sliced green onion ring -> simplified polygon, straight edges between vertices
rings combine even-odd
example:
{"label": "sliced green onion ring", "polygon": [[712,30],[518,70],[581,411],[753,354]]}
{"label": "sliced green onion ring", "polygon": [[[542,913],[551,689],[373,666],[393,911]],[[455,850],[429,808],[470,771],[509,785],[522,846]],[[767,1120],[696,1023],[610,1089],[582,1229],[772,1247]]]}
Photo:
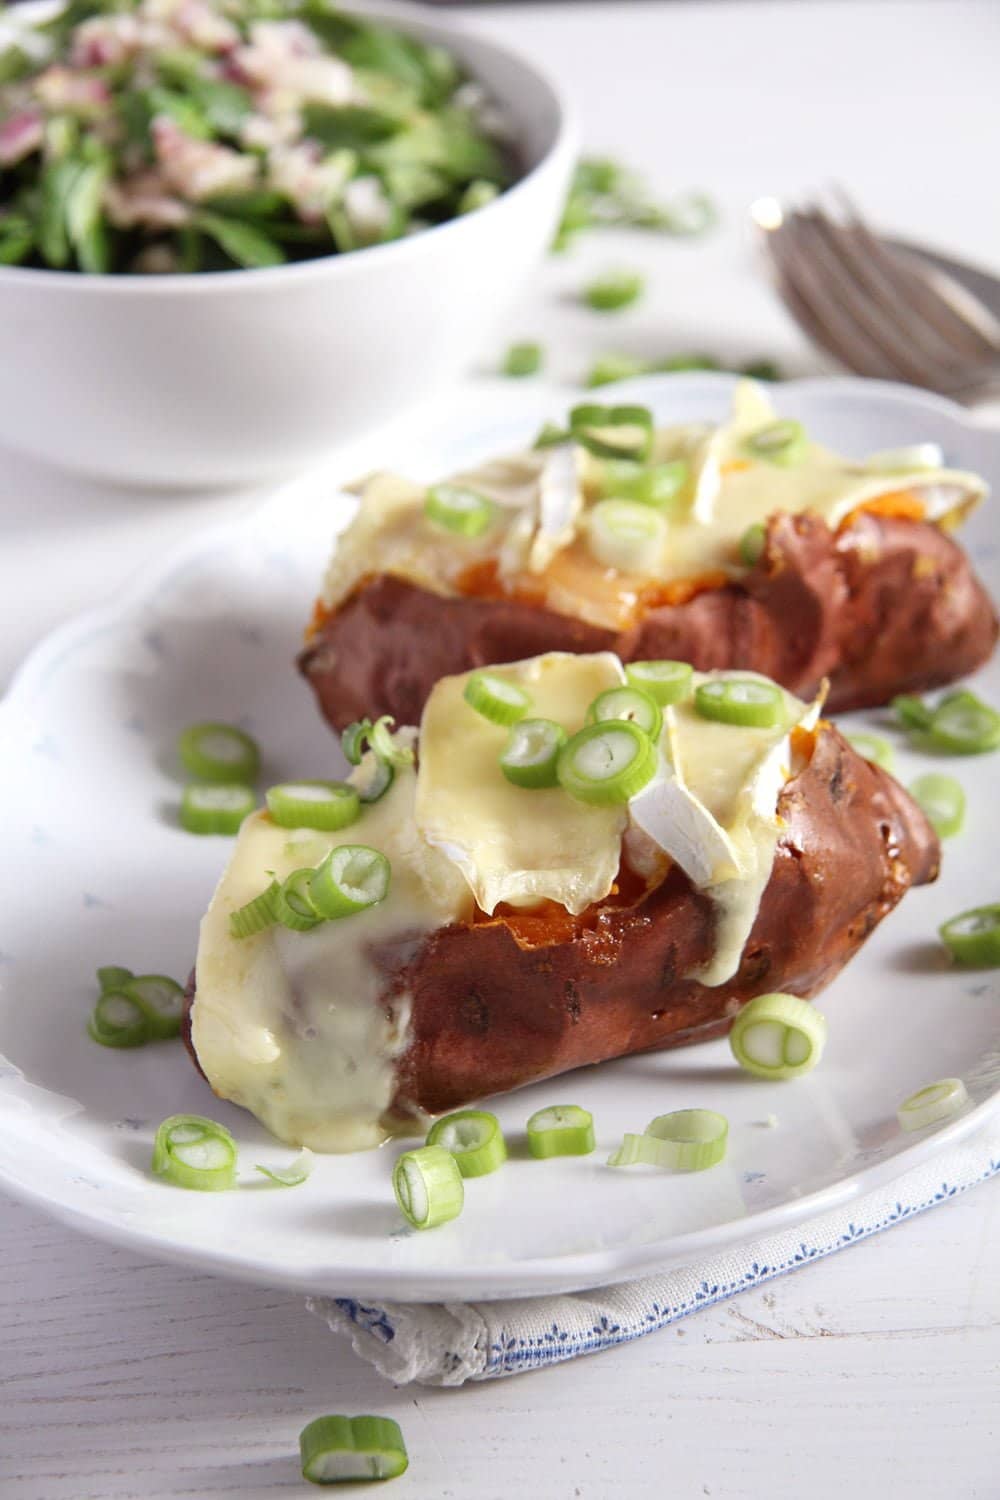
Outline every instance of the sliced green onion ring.
{"label": "sliced green onion ring", "polygon": [[453,1155],[463,1178],[471,1178],[489,1174],[498,1169],[507,1159],[506,1143],[496,1116],[488,1111],[465,1110],[452,1113],[436,1121],[431,1128],[426,1139],[426,1145],[443,1147]]}
{"label": "sliced green onion ring", "polygon": [[325,831],[334,831],[352,824],[360,815],[360,800],[357,790],[344,781],[304,780],[297,782],[283,783],[269,789],[266,793],[267,807],[274,822],[283,827],[307,827]]}
{"label": "sliced green onion ring", "polygon": [[404,1473],[408,1465],[408,1455],[399,1425],[393,1419],[375,1416],[350,1417],[330,1415],[317,1418],[306,1426],[300,1434],[301,1473],[307,1481],[321,1485],[355,1481],[392,1479]]}
{"label": "sliced green onion ring", "polygon": [[526,1128],[529,1152],[535,1159],[548,1159],[561,1156],[586,1155],[594,1150],[595,1140],[592,1113],[581,1107],[573,1105],[553,1105],[537,1111],[529,1118]]}
{"label": "sliced green onion ring", "polygon": [[753,456],[783,467],[789,467],[802,461],[808,452],[808,439],[802,423],[792,419],[782,419],[766,425],[747,437],[745,447]]}
{"label": "sliced green onion ring", "polygon": [[597,457],[616,459],[630,458],[643,463],[649,459],[653,444],[654,425],[652,414],[648,408],[632,405],[608,406],[592,403],[584,403],[572,408],[569,417],[570,432],[573,438]]}
{"label": "sliced green onion ring", "polygon": [[360,771],[354,782],[362,805],[369,805],[379,800],[388,790],[395,778],[395,770],[391,764],[373,751],[368,751],[362,760]]}
{"label": "sliced green onion ring", "polygon": [[425,501],[425,513],[430,521],[455,535],[474,538],[483,534],[493,522],[496,508],[491,500],[471,489],[455,485],[441,484],[428,489]]}
{"label": "sliced green onion ring", "polygon": [[500,757],[500,767],[507,780],[523,789],[541,789],[558,785],[557,765],[559,754],[567,739],[566,731],[557,722],[547,719],[527,718],[521,720],[512,727],[509,739]]}
{"label": "sliced green onion ring", "polygon": [[281,890],[278,880],[273,880],[267,889],[241,907],[230,913],[229,921],[230,935],[237,939],[243,939],[257,934],[272,926],[278,921],[276,904]]}
{"label": "sliced green onion ring", "polygon": [[151,1040],[151,1027],[146,1013],[135,1000],[125,994],[106,992],[100,996],[88,1021],[88,1032],[92,1039],[101,1045],[118,1049],[128,1049],[142,1046]]}
{"label": "sliced green onion ring", "polygon": [[667,533],[667,524],[662,514],[654,508],[636,501],[620,499],[608,499],[597,502],[587,514],[587,535],[589,550],[602,566],[628,572],[655,572],[662,556]]}
{"label": "sliced green onion ring", "polygon": [[503,374],[512,378],[521,378],[537,374],[543,365],[543,348],[538,342],[522,342],[511,345],[506,352],[501,368]]}
{"label": "sliced green onion ring", "polygon": [[312,883],[317,872],[312,868],[301,868],[289,874],[281,884],[274,898],[274,911],[278,923],[290,930],[302,932],[312,930],[323,919],[314,902],[312,895]]}
{"label": "sliced green onion ring", "polygon": [[729,1035],[730,1046],[734,1057],[741,1067],[759,1077],[771,1079],[788,1079],[798,1077],[812,1070],[821,1059],[827,1037],[826,1019],[808,1002],[790,994],[773,993],[756,997],[743,1007],[735,1019]]}
{"label": "sliced green onion ring", "polygon": [[688,663],[664,659],[658,660],[634,661],[625,665],[626,677],[630,684],[651,697],[662,707],[679,701],[687,696],[690,691],[692,676],[692,667]]}
{"label": "sliced green onion ring", "polygon": [[393,1171],[393,1187],[397,1203],[404,1217],[416,1229],[428,1229],[454,1219],[461,1213],[464,1202],[463,1178],[454,1155],[442,1145],[428,1145],[404,1153],[397,1159]]}
{"label": "sliced green onion ring", "polygon": [[368,846],[345,844],[335,848],[311,875],[309,886],[309,898],[316,913],[325,919],[337,919],[364,911],[384,900],[390,888],[391,872],[390,862],[383,853]]}
{"label": "sliced green onion ring", "polygon": [[931,771],[919,777],[910,785],[909,791],[918,803],[939,836],[943,838],[955,835],[960,832],[965,818],[966,800],[964,791],[960,783],[952,777]]}
{"label": "sliced green onion ring", "polygon": [[152,1157],[152,1172],[177,1186],[202,1191],[219,1191],[234,1187],[236,1182],[237,1150],[232,1135],[218,1123],[203,1117],[188,1115],[174,1115],[163,1121],[156,1133]]}
{"label": "sliced green onion ring", "polygon": [[754,567],[762,556],[766,543],[766,526],[762,523],[754,523],[747,527],[740,538],[739,549],[741,559],[746,566]]}
{"label": "sliced green onion ring", "polygon": [[939,935],[957,964],[972,967],[1000,967],[1000,904],[992,904],[968,910],[950,919],[939,927]]}
{"label": "sliced green onion ring", "polygon": [[583,292],[583,300],[591,309],[604,312],[621,310],[634,304],[642,294],[645,283],[642,274],[627,270],[607,272],[587,285]]}
{"label": "sliced green onion ring", "polygon": [[932,713],[927,732],[930,743],[936,748],[957,754],[977,754],[995,750],[1000,744],[1000,714],[966,689],[945,696]]}
{"label": "sliced green onion ring", "polygon": [[237,727],[223,723],[206,722],[192,725],[183,730],[177,741],[178,754],[184,768],[194,780],[202,782],[223,783],[252,783],[258,774],[260,759],[258,746],[252,737]]}
{"label": "sliced green onion ring", "polygon": [[369,744],[375,754],[394,768],[399,768],[413,763],[415,758],[414,751],[411,746],[403,744],[393,732],[395,721],[391,716],[385,715],[376,720],[369,733]]}
{"label": "sliced green onion ring", "polygon": [[882,737],[871,733],[858,732],[845,735],[848,742],[866,760],[886,770],[891,770],[894,758],[893,749],[890,743]]}
{"label": "sliced green onion ring", "polygon": [[695,708],[703,717],[739,726],[756,727],[773,727],[781,721],[785,708],[784,694],[778,686],[769,682],[743,678],[716,678],[698,685],[695,690]]}
{"label": "sliced green onion ring", "polygon": [[244,820],[256,809],[256,799],[253,791],[243,784],[191,783],[183,789],[179,817],[181,826],[190,833],[201,835],[231,835],[237,833]]}
{"label": "sliced green onion ring", "polygon": [[728,1140],[728,1120],[713,1110],[691,1108],[673,1112],[654,1119],[642,1135],[626,1134],[622,1145],[608,1160],[608,1165],[616,1167],[644,1164],[682,1172],[701,1171],[716,1165],[725,1158]]}
{"label": "sliced green onion ring", "polygon": [[946,1078],[932,1083],[915,1092],[897,1107],[897,1118],[901,1127],[906,1131],[913,1132],[951,1117],[960,1112],[968,1102],[968,1093],[962,1080],[957,1078]]}
{"label": "sliced green onion ring", "polygon": [[611,805],[625,803],[648,783],[656,771],[657,752],[652,740],[636,725],[623,719],[604,723],[587,725],[570,738],[560,753],[557,765],[558,782],[573,798],[595,805]]}
{"label": "sliced green onion ring", "polygon": [[551,422],[546,422],[543,426],[535,440],[533,446],[534,450],[543,450],[566,443],[572,437],[569,431]]}
{"label": "sliced green onion ring", "polygon": [[347,761],[354,766],[360,765],[372,726],[372,721],[366,718],[349,724],[341,733],[341,747]]}
{"label": "sliced green onion ring", "polygon": [[482,670],[471,673],[466,683],[463,695],[466,703],[485,718],[498,725],[509,726],[524,718],[531,706],[531,696],[516,683],[493,672]]}
{"label": "sliced green onion ring", "polygon": [[127,981],[122,985],[119,993],[133,1001],[147,1018],[151,1039],[169,1039],[180,1035],[184,996],[184,988],[169,976],[151,974],[138,976]]}
{"label": "sliced green onion ring", "polygon": [[305,1147],[286,1168],[269,1168],[258,1163],[254,1169],[278,1186],[291,1187],[300,1185],[306,1181],[312,1170],[314,1159],[312,1151]]}
{"label": "sliced green onion ring", "polygon": [[641,689],[631,685],[609,689],[601,693],[589,706],[586,717],[588,723],[602,723],[620,720],[637,724],[653,741],[658,740],[662,727],[662,712],[655,698]]}
{"label": "sliced green onion ring", "polygon": [[133,972],[126,968],[118,966],[104,966],[97,969],[96,974],[100,992],[120,991],[122,986],[134,977]]}
{"label": "sliced green onion ring", "polygon": [[902,724],[908,729],[925,730],[929,728],[933,712],[918,695],[903,694],[892,698],[890,706]]}

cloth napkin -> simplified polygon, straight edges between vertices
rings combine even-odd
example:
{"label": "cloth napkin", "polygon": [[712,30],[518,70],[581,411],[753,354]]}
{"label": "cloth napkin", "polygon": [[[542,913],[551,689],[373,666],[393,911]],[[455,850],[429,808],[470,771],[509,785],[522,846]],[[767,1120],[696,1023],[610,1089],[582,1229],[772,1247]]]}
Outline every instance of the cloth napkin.
{"label": "cloth napkin", "polygon": [[311,1297],[307,1305],[337,1333],[351,1337],[354,1349],[392,1383],[448,1386],[518,1374],[599,1351],[651,1334],[699,1310],[847,1247],[943,1203],[1000,1172],[1000,1120],[993,1120],[975,1133],[887,1184],[813,1220],[634,1282],[579,1293],[476,1303],[411,1304]]}

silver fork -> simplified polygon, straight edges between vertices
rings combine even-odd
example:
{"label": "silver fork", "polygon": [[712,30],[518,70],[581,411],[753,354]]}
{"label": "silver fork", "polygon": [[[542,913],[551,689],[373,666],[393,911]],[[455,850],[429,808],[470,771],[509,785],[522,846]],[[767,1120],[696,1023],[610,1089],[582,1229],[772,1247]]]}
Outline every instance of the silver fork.
{"label": "silver fork", "polygon": [[985,398],[1000,389],[1000,324],[988,309],[950,277],[878,237],[841,193],[835,213],[814,204],[787,208],[773,199],[761,199],[751,208],[779,295],[805,332],[846,367],[861,375],[906,381],[970,402]]}

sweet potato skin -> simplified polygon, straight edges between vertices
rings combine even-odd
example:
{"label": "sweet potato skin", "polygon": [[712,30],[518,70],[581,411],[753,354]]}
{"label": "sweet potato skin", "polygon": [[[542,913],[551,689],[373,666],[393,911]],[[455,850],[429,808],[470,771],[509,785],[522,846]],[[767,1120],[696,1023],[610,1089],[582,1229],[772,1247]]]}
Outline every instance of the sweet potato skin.
{"label": "sweet potato skin", "polygon": [[971,672],[988,658],[997,642],[998,622],[991,602],[962,549],[936,526],[904,518],[859,514],[835,533],[818,517],[777,515],[769,522],[765,546],[757,564],[741,582],[699,593],[685,603],[651,608],[635,627],[620,634],[511,598],[443,597],[389,575],[376,575],[361,585],[319,629],[298,660],[326,718],[337,729],[366,714],[389,713],[400,723],[417,723],[426,698],[439,677],[554,650],[581,652],[612,650],[624,660],[666,658],[688,660],[699,670],[732,667],[756,669],[802,696],[811,696],[824,676],[830,678],[830,709],[842,710],[884,703],[897,693],[925,691]]}
{"label": "sweet potato skin", "polygon": [[[712,903],[674,866],[665,881],[630,905],[600,905],[569,941],[522,947],[504,918],[442,927],[427,937],[372,952],[385,974],[385,998],[410,995],[412,1041],[400,1064],[393,1114],[403,1121],[421,1111],[434,1115],[574,1068],[631,1053],[671,1047],[724,1035],[740,1007],[757,994],[782,989],[809,997],[829,983],[911,885],[932,881],[938,872],[939,843],[922,813],[892,778],[860,757],[831,724],[818,729],[810,763],[786,785],[778,808],[785,823],[770,878],[737,974],[723,985],[708,987],[687,976],[712,955],[715,919]],[[183,1033],[196,1063],[187,1016]]]}

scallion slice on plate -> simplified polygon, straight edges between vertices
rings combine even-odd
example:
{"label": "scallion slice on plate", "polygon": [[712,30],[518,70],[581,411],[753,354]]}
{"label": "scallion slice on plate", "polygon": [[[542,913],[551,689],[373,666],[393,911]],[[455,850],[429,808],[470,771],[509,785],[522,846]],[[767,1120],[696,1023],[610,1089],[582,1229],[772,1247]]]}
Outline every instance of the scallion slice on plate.
{"label": "scallion slice on plate", "polygon": [[638,501],[621,499],[606,499],[598,502],[588,513],[586,519],[588,546],[593,556],[602,566],[626,572],[655,573],[663,552],[667,534],[667,523],[660,511]]}
{"label": "scallion slice on plate", "polygon": [[962,1079],[948,1078],[930,1084],[910,1095],[897,1109],[897,1117],[902,1129],[909,1131],[916,1131],[955,1115],[968,1103],[968,1094]]}
{"label": "scallion slice on plate", "polygon": [[506,352],[501,368],[504,375],[514,378],[521,378],[537,374],[543,365],[543,350],[540,344],[533,342],[522,342],[511,345]]}
{"label": "scallion slice on plate", "polygon": [[757,1076],[770,1079],[788,1079],[800,1076],[812,1070],[821,1058],[827,1038],[827,1025],[824,1017],[808,1002],[790,994],[773,993],[756,997],[743,1007],[735,1019],[729,1035],[731,1050],[740,1066]]}
{"label": "scallion slice on plate", "polygon": [[334,831],[350,825],[360,816],[360,800],[357,790],[346,782],[318,780],[306,780],[276,785],[266,792],[267,808],[274,822],[283,827],[307,827],[325,831]]}
{"label": "scallion slice on plate", "polygon": [[479,714],[498,725],[509,726],[524,718],[531,706],[531,696],[516,683],[496,673],[484,670],[471,673],[463,693],[466,702]]}
{"label": "scallion slice on plate", "polygon": [[524,789],[541,789],[555,786],[558,782],[557,767],[559,754],[567,739],[566,731],[557,722],[547,719],[527,718],[521,720],[512,727],[508,742],[500,756],[500,767],[507,780]]}
{"label": "scallion slice on plate", "polygon": [[151,974],[137,976],[122,983],[119,993],[136,1003],[146,1017],[152,1040],[169,1039],[180,1035],[184,995],[183,987],[169,976]]}
{"label": "scallion slice on plate", "polygon": [[393,1169],[393,1187],[399,1208],[412,1227],[423,1230],[438,1226],[455,1218],[461,1213],[464,1203],[463,1178],[454,1155],[443,1146],[427,1145],[400,1155]]}
{"label": "scallion slice on plate", "polygon": [[581,1107],[573,1105],[555,1105],[536,1111],[528,1120],[526,1129],[529,1151],[536,1159],[548,1159],[561,1156],[586,1155],[594,1150],[595,1142],[592,1113]]}
{"label": "scallion slice on plate", "polygon": [[938,771],[929,771],[910,783],[910,796],[916,798],[939,838],[946,839],[961,831],[965,818],[965,794],[960,783],[952,776],[944,776]]}
{"label": "scallion slice on plate", "polygon": [[253,791],[243,784],[201,783],[190,783],[183,790],[179,814],[181,826],[188,832],[200,835],[231,835],[237,833],[243,822],[255,809],[256,801]]}
{"label": "scallion slice on plate", "polygon": [[623,310],[637,302],[642,294],[645,285],[643,276],[635,271],[622,270],[608,272],[588,284],[583,292],[583,300],[591,309],[603,312]]}
{"label": "scallion slice on plate", "polygon": [[901,694],[893,698],[890,705],[902,725],[907,729],[924,730],[929,728],[933,712],[920,696],[909,694]]}
{"label": "scallion slice on plate", "polygon": [[651,780],[656,771],[657,752],[652,740],[636,725],[623,719],[605,723],[587,725],[570,738],[560,753],[557,765],[559,784],[576,799],[595,805],[614,805],[626,802]]}
{"label": "scallion slice on plate", "polygon": [[650,696],[662,707],[679,701],[689,694],[693,672],[689,663],[664,659],[637,661],[626,664],[626,677],[630,684]]}
{"label": "scallion slice on plate", "polygon": [[121,993],[106,992],[100,996],[88,1021],[88,1033],[94,1041],[104,1046],[117,1049],[129,1049],[145,1045],[151,1038],[150,1024],[147,1015],[134,999]]}
{"label": "scallion slice on plate", "polygon": [[441,484],[428,489],[425,500],[425,514],[430,521],[453,534],[471,538],[481,536],[491,526],[495,513],[495,506],[490,499],[469,488],[453,485]]}
{"label": "scallion slice on plate", "polygon": [[939,934],[957,964],[972,967],[1000,967],[1000,904],[992,904],[966,911],[947,921],[939,927]]}
{"label": "scallion slice on plate", "polygon": [[305,1182],[311,1173],[314,1161],[313,1152],[305,1147],[286,1168],[269,1168],[258,1163],[254,1169],[278,1186],[287,1187],[298,1186]]}
{"label": "scallion slice on plate", "polygon": [[118,966],[104,966],[97,969],[96,974],[99,988],[102,993],[110,991],[119,991],[123,985],[134,977],[133,972],[126,968]]}
{"label": "scallion slice on plate", "polygon": [[233,1137],[225,1127],[207,1118],[190,1115],[175,1115],[163,1121],[156,1133],[152,1158],[152,1172],[177,1186],[202,1191],[219,1191],[234,1187],[236,1182],[237,1150]]}
{"label": "scallion slice on plate", "polygon": [[648,459],[653,447],[654,424],[652,413],[648,408],[634,405],[607,406],[595,403],[582,403],[572,409],[569,418],[570,431],[572,438],[598,457],[614,459],[631,459],[644,464]]}
{"label": "scallion slice on plate", "polygon": [[954,754],[980,754],[1000,747],[1000,714],[968,690],[959,690],[944,697],[932,713],[926,731],[930,744],[935,748]]}
{"label": "scallion slice on plate", "polygon": [[453,1155],[463,1179],[487,1175],[498,1169],[507,1159],[506,1143],[496,1116],[486,1111],[464,1110],[444,1116],[433,1124],[426,1138],[426,1146],[441,1146]]}
{"label": "scallion slice on plate", "polygon": [[620,720],[636,724],[654,741],[658,739],[662,726],[662,714],[658,703],[652,695],[635,686],[624,686],[605,690],[590,704],[587,713],[587,723],[602,723]]}
{"label": "scallion slice on plate", "polygon": [[349,1482],[384,1480],[399,1477],[408,1467],[408,1457],[400,1427],[393,1419],[368,1415],[351,1418],[337,1415],[318,1417],[303,1429],[299,1438],[302,1475],[307,1481],[321,1485]]}
{"label": "scallion slice on plate", "polygon": [[391,874],[390,862],[383,853],[368,846],[345,844],[335,848],[311,874],[308,897],[315,912],[324,919],[338,919],[369,909],[384,900],[390,888]]}
{"label": "scallion slice on plate", "polygon": [[673,1112],[654,1119],[643,1134],[625,1134],[622,1146],[608,1159],[608,1165],[618,1167],[644,1164],[682,1172],[701,1171],[718,1164],[726,1154],[728,1138],[728,1122],[723,1115],[708,1109],[691,1108]]}
{"label": "scallion slice on plate", "polygon": [[766,425],[750,435],[745,442],[746,450],[755,457],[779,466],[789,467],[802,461],[808,452],[808,440],[802,423],[793,419],[781,419]]}
{"label": "scallion slice on plate", "polygon": [[192,725],[183,730],[177,741],[178,754],[184,768],[193,779],[200,782],[229,783],[252,783],[258,774],[260,758],[258,746],[252,737],[237,727],[223,723],[206,722]]}
{"label": "scallion slice on plate", "polygon": [[883,737],[870,733],[860,731],[846,735],[848,742],[866,760],[886,770],[891,770],[893,762],[893,748]]}
{"label": "scallion slice on plate", "polygon": [[773,727],[780,722],[784,709],[784,694],[778,686],[769,682],[743,678],[721,678],[702,683],[695,690],[695,708],[703,717],[743,727]]}

